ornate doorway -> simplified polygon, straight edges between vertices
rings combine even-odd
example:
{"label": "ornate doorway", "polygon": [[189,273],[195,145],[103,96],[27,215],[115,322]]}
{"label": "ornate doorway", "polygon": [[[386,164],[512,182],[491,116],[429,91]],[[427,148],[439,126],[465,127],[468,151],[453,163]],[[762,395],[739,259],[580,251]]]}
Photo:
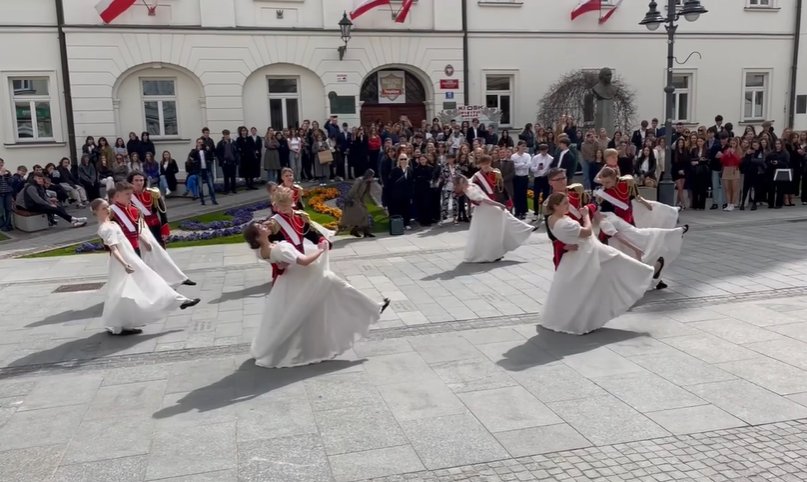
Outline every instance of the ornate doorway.
{"label": "ornate doorway", "polygon": [[[362,104],[360,117],[363,126],[375,121],[390,122],[398,121],[402,115],[407,116],[413,125],[419,126],[422,120],[426,119],[426,105],[427,95],[424,86],[417,76],[403,69],[388,68],[374,72],[366,77],[361,87],[360,96]],[[405,97],[403,103],[386,103],[393,96],[388,96],[386,100],[382,98],[383,94],[379,85],[379,75],[383,81],[388,82],[392,90],[403,87],[401,94]],[[403,85],[398,86],[394,85],[396,80],[393,72],[403,72]]]}

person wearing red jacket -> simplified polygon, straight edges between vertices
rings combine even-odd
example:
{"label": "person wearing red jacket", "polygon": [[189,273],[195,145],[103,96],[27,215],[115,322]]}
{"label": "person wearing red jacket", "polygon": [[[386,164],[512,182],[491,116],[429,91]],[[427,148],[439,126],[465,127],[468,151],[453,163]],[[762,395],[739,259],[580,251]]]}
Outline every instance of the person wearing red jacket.
{"label": "person wearing red jacket", "polygon": [[734,211],[740,189],[740,166],[744,154],[740,149],[740,139],[735,137],[730,139],[726,147],[715,156],[720,162],[722,169],[722,183],[724,194],[724,199],[727,204],[723,211]]}

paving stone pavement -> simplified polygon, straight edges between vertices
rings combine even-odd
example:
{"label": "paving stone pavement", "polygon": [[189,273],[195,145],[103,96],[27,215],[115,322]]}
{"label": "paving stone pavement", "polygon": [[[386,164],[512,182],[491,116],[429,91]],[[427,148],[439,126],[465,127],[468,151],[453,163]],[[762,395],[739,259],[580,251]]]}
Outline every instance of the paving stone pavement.
{"label": "paving stone pavement", "polygon": [[171,250],[176,259],[200,284],[184,291],[206,299],[194,312],[177,314],[138,337],[114,338],[99,332],[101,292],[53,293],[56,287],[103,281],[106,259],[101,255],[0,262],[0,481],[195,481],[514,480],[805,480],[807,399],[807,266],[802,224],[783,222],[773,225],[724,226],[689,233],[682,258],[664,275],[672,289],[648,294],[640,305],[595,333],[579,338],[535,329],[552,274],[549,247],[542,232],[497,265],[460,265],[465,232],[452,229],[370,241],[340,241],[331,258],[332,268],[370,295],[391,294],[395,302],[371,335],[335,361],[296,369],[267,370],[254,367],[247,346],[261,318],[269,273],[244,246],[224,246]]}

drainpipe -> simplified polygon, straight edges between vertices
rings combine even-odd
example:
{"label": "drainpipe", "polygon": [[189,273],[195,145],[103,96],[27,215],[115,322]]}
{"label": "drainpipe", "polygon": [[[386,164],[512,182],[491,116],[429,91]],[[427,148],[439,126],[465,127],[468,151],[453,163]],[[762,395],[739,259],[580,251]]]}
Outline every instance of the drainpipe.
{"label": "drainpipe", "polygon": [[792,128],[794,125],[796,104],[797,92],[797,80],[799,57],[800,43],[801,23],[803,0],[797,0],[795,20],[793,53],[790,84],[790,97],[788,118],[788,122],[787,126],[782,126]]}
{"label": "drainpipe", "polygon": [[75,167],[78,163],[78,157],[75,133],[75,127],[71,88],[70,75],[66,39],[64,28],[65,23],[64,18],[64,9],[63,0],[55,0],[60,56],[64,97],[64,102],[66,114],[68,142],[70,157]]}
{"label": "drainpipe", "polygon": [[463,100],[464,105],[469,105],[469,77],[470,77],[468,37],[468,23],[467,0],[462,0],[461,10],[463,41],[463,79],[464,84],[463,89]]}

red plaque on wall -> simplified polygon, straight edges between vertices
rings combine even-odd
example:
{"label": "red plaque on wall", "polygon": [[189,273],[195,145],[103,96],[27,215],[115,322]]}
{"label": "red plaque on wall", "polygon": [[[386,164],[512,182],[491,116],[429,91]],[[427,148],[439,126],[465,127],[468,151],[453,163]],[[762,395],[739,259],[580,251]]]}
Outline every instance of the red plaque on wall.
{"label": "red plaque on wall", "polygon": [[459,80],[457,79],[441,79],[440,82],[440,88],[446,90],[452,90],[459,89]]}

